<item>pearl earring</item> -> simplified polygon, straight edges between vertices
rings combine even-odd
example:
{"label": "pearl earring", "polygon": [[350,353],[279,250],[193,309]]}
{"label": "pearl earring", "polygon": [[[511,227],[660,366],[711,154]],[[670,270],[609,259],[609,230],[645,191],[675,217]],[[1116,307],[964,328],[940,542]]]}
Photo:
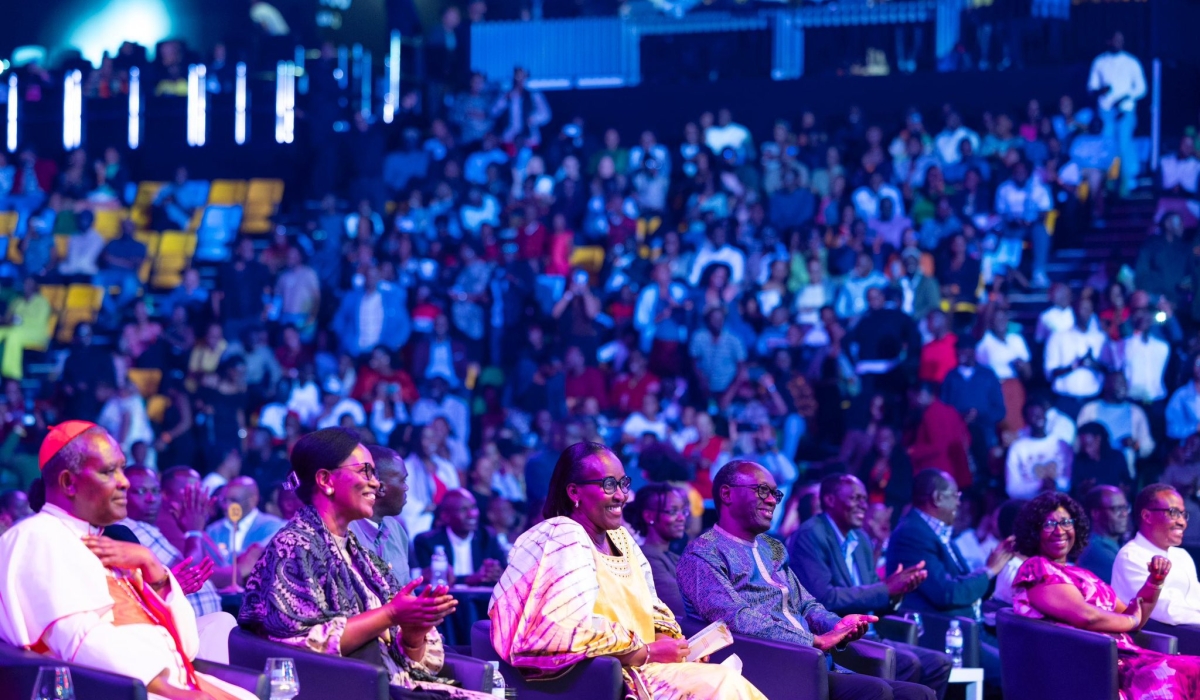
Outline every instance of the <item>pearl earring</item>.
{"label": "pearl earring", "polygon": [[573,503],[574,508],[577,509],[579,508],[579,503],[576,499]]}
{"label": "pearl earring", "polygon": [[332,496],[334,492],[335,491],[331,488],[326,488],[325,492],[327,496]]}
{"label": "pearl earring", "polygon": [[647,521],[647,524],[653,526],[654,524],[654,522],[652,521]]}

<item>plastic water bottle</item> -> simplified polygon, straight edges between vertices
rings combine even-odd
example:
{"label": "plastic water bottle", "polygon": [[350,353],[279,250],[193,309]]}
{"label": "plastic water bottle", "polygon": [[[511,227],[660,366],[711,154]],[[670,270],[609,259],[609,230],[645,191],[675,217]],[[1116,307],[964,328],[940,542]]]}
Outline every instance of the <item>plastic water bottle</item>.
{"label": "plastic water bottle", "polygon": [[954,669],[963,667],[963,634],[961,629],[959,620],[951,620],[949,629],[946,634],[945,645],[945,653],[951,657]]}
{"label": "plastic water bottle", "polygon": [[502,675],[500,674],[498,662],[487,662],[491,669],[492,675],[491,695],[495,697],[502,698],[506,697],[505,683]]}
{"label": "plastic water bottle", "polygon": [[446,585],[448,580],[449,562],[443,545],[437,545],[431,559],[431,575],[433,579],[432,585]]}

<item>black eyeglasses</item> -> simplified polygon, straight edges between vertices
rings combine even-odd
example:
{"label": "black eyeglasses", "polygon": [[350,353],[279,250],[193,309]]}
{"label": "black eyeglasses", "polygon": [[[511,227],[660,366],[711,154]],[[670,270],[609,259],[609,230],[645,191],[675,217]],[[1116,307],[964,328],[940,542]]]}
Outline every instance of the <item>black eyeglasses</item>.
{"label": "black eyeglasses", "polygon": [[629,493],[631,486],[631,479],[628,475],[619,480],[615,477],[609,476],[602,479],[584,480],[573,482],[578,485],[590,485],[588,484],[600,485],[607,495],[613,495],[619,487],[623,493]]}
{"label": "black eyeglasses", "polygon": [[1075,526],[1075,519],[1068,518],[1060,521],[1054,520],[1047,520],[1042,525],[1042,530],[1047,533],[1051,532],[1060,527],[1065,531],[1073,531]]}
{"label": "black eyeglasses", "polygon": [[[354,472],[368,481],[373,481],[377,479],[378,472],[375,466],[369,463],[355,463],[357,464],[343,465],[334,469],[346,469]],[[357,467],[363,467],[360,469]]]}
{"label": "black eyeglasses", "polygon": [[1189,518],[1189,514],[1187,511],[1175,508],[1148,508],[1144,510],[1155,512],[1164,512],[1168,514],[1169,518],[1174,519],[1181,519],[1186,522]]}
{"label": "black eyeglasses", "polygon": [[735,487],[748,488],[754,490],[761,501],[766,501],[768,497],[773,496],[777,502],[782,502],[784,495],[783,491],[765,484],[730,484],[731,487]]}

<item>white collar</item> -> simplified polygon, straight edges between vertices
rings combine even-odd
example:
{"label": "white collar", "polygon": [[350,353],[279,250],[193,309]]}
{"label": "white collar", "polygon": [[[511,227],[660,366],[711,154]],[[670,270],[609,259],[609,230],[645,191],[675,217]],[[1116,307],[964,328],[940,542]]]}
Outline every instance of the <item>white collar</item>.
{"label": "white collar", "polygon": [[1169,556],[1169,550],[1160,548],[1139,532],[1136,535],[1132,541],[1142,548],[1152,551],[1163,556]]}
{"label": "white collar", "polygon": [[260,511],[256,508],[244,515],[244,516],[234,528],[233,523],[226,518],[226,520],[235,531],[244,529],[248,530],[259,512]]}
{"label": "white collar", "polygon": [[446,533],[449,541],[452,547],[457,547],[471,544],[474,537],[474,533],[469,534],[467,538],[459,538],[450,528],[446,528]]}
{"label": "white collar", "polygon": [[102,534],[103,528],[92,525],[68,512],[60,507],[50,503],[45,503],[40,512],[59,520],[73,532],[81,537],[88,536],[94,536]]}

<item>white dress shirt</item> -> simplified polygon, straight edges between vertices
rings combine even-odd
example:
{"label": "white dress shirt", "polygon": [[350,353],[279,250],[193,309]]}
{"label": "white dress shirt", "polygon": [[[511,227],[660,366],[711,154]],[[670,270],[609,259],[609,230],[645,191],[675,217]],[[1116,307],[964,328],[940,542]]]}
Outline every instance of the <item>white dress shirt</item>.
{"label": "white dress shirt", "polygon": [[979,364],[991,368],[1001,382],[1017,377],[1012,363],[1018,361],[1029,362],[1031,357],[1028,347],[1023,337],[1016,333],[1009,333],[1002,341],[989,331],[979,342],[976,347],[976,357]]}
{"label": "white dress shirt", "polygon": [[1122,371],[1127,380],[1129,397],[1135,401],[1152,402],[1166,398],[1167,394],[1163,379],[1170,354],[1170,347],[1166,342],[1150,334],[1137,333],[1121,341],[1109,343],[1106,349],[1108,363],[1115,369]]}
{"label": "white dress shirt", "polygon": [[1138,59],[1127,52],[1105,52],[1096,57],[1091,66],[1088,84],[1089,91],[1097,91],[1108,85],[1110,90],[1097,98],[1098,106],[1103,110],[1118,109],[1123,112],[1134,110],[1136,102],[1146,94],[1147,89],[1143,69]]}
{"label": "white dress shirt", "polygon": [[1112,587],[1121,601],[1128,602],[1134,598],[1149,576],[1148,565],[1154,556],[1166,556],[1170,561],[1171,567],[1151,616],[1153,620],[1172,625],[1200,624],[1200,586],[1194,561],[1187,551],[1179,547],[1171,547],[1167,550],[1160,549],[1140,533],[1118,551],[1113,568]]}
{"label": "white dress shirt", "polygon": [[971,142],[973,148],[973,152],[977,152],[980,144],[979,134],[961,125],[959,128],[952,132],[944,130],[937,135],[934,141],[935,149],[940,160],[946,165],[958,163],[961,159],[959,145],[962,140],[967,140]]}
{"label": "white dress shirt", "polygon": [[1055,332],[1068,329],[1075,325],[1074,311],[1070,306],[1064,307],[1052,306],[1040,314],[1035,334],[1035,339],[1040,342],[1044,342]]}
{"label": "white dress shirt", "polygon": [[[1090,352],[1093,358],[1098,361],[1104,346],[1105,338],[1102,334],[1090,328],[1086,331],[1080,331],[1077,327],[1073,326],[1068,329],[1054,333],[1047,342],[1045,354],[1045,371],[1048,378],[1055,369],[1067,367]],[[1053,390],[1056,394],[1083,398],[1097,395],[1101,388],[1101,375],[1097,370],[1084,367],[1079,367],[1054,380]]]}
{"label": "white dress shirt", "polygon": [[446,533],[452,549],[453,571],[455,577],[464,577],[472,575],[475,571],[472,551],[473,533],[466,538],[460,538],[451,530],[447,528]]}
{"label": "white dress shirt", "polygon": [[1171,154],[1164,157],[1160,162],[1162,178],[1162,186],[1164,190],[1169,190],[1179,186],[1185,191],[1193,195],[1197,194],[1200,177],[1200,159],[1193,155],[1187,158],[1181,158],[1176,154]]}
{"label": "white dress shirt", "polygon": [[727,244],[718,249],[714,249],[711,244],[706,242],[697,252],[689,278],[690,282],[693,286],[699,284],[704,271],[709,265],[716,263],[722,263],[730,267],[729,283],[736,285],[741,283],[744,277],[745,265],[745,255],[739,250]]}

